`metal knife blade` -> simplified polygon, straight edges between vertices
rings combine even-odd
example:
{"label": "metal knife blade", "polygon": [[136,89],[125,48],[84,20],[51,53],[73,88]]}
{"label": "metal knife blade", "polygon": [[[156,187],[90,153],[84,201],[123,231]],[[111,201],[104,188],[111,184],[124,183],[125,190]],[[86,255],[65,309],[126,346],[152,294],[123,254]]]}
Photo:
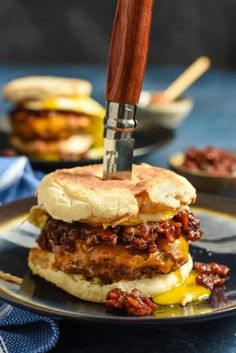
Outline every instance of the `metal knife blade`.
{"label": "metal knife blade", "polygon": [[105,138],[104,141],[104,146],[105,150],[103,159],[104,169],[104,173],[103,175],[104,179],[130,179],[132,171],[133,152],[134,146],[134,139],[118,140],[109,139]]}

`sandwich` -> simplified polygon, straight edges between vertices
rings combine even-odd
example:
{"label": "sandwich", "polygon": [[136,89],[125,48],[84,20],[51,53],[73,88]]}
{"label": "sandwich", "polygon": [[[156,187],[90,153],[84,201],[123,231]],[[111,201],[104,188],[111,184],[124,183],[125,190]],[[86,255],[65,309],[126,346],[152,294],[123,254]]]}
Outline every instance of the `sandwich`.
{"label": "sandwich", "polygon": [[127,292],[134,290],[139,291],[145,296],[153,298],[159,295],[169,292],[189,277],[193,264],[189,249],[189,242],[196,241],[201,237],[200,222],[196,215],[190,210],[189,205],[195,201],[196,195],[194,187],[184,178],[171,171],[145,164],[133,165],[132,180],[102,180],[102,165],[96,165],[58,170],[45,176],[39,185],[37,192],[38,204],[30,211],[30,220],[42,228],[37,241],[38,247],[31,249],[29,253],[28,264],[33,273],[54,284],[74,296],[83,300],[100,303],[105,302],[109,292],[115,288]]}
{"label": "sandwich", "polygon": [[19,153],[28,155],[31,159],[50,160],[76,160],[86,157],[89,151],[93,148],[98,148],[102,146],[103,142],[102,138],[103,130],[103,118],[105,114],[104,108],[98,103],[90,97],[92,86],[87,80],[45,76],[34,76],[30,77],[23,77],[12,81],[5,86],[3,90],[3,97],[14,104],[10,112],[11,133],[11,144]]}

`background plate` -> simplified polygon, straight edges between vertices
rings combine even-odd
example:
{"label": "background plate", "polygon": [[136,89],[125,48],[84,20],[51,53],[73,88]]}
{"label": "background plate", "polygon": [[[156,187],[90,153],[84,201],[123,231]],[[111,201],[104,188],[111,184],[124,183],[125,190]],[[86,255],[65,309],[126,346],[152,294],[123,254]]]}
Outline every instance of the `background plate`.
{"label": "background plate", "polygon": [[170,169],[188,179],[193,186],[198,190],[205,192],[210,192],[226,196],[232,197],[236,197],[236,175],[219,176],[204,172],[205,171],[197,171],[193,172],[187,169],[182,167],[182,165],[184,158],[184,152],[179,152],[171,155],[168,160]]}
{"label": "background plate", "polygon": [[0,279],[0,297],[7,301],[34,311],[61,317],[80,320],[121,323],[146,324],[171,323],[212,319],[226,315],[236,313],[236,229],[236,200],[214,195],[200,194],[198,200],[196,211],[201,219],[204,238],[198,243],[200,247],[193,246],[191,250],[193,258],[202,261],[216,261],[230,266],[231,270],[230,276],[225,289],[218,287],[210,300],[195,304],[189,304],[185,307],[177,306],[172,307],[164,306],[157,309],[155,317],[147,317],[143,318],[120,316],[107,313],[104,305],[81,301],[67,294],[53,285],[31,274],[27,267],[28,248],[20,246],[22,237],[33,240],[32,235],[18,230],[14,231],[16,227],[24,218],[29,209],[35,202],[34,198],[23,199],[1,207],[0,208],[0,270],[25,278],[21,286]]}

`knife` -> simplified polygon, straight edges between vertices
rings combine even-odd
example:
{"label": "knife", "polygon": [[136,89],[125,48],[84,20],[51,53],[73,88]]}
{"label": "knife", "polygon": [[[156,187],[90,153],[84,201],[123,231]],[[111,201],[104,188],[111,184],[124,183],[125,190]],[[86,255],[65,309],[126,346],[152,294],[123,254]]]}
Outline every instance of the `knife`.
{"label": "knife", "polygon": [[110,50],[108,67],[106,97],[107,102],[106,111],[106,115],[104,121],[104,145],[103,168],[103,179],[131,179],[133,157],[134,141],[132,137],[133,132],[136,126],[135,113],[141,90],[147,58],[149,42],[153,4],[154,0],[118,0],[113,28]]}

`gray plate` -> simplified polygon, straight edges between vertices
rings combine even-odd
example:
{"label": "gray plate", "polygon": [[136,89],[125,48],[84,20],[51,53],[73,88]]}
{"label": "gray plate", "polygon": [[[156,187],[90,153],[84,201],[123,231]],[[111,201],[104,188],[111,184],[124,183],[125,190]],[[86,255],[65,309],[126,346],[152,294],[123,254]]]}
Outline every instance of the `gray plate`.
{"label": "gray plate", "polygon": [[117,316],[106,312],[104,305],[85,302],[77,299],[67,294],[53,285],[31,274],[27,267],[28,248],[36,240],[30,229],[26,230],[19,226],[29,209],[35,202],[34,198],[25,199],[0,207],[0,270],[22,277],[24,280],[21,286],[0,279],[0,297],[6,301],[33,311],[54,316],[79,320],[134,324],[157,324],[204,320],[208,320],[236,313],[236,200],[213,195],[200,194],[196,210],[202,222],[202,226],[205,235],[202,240],[198,243],[199,247],[194,246],[191,250],[193,258],[203,262],[216,261],[230,266],[231,274],[225,289],[220,287],[215,290],[211,299],[195,304],[189,304],[185,307],[177,306],[159,306],[154,317],[138,317]]}

